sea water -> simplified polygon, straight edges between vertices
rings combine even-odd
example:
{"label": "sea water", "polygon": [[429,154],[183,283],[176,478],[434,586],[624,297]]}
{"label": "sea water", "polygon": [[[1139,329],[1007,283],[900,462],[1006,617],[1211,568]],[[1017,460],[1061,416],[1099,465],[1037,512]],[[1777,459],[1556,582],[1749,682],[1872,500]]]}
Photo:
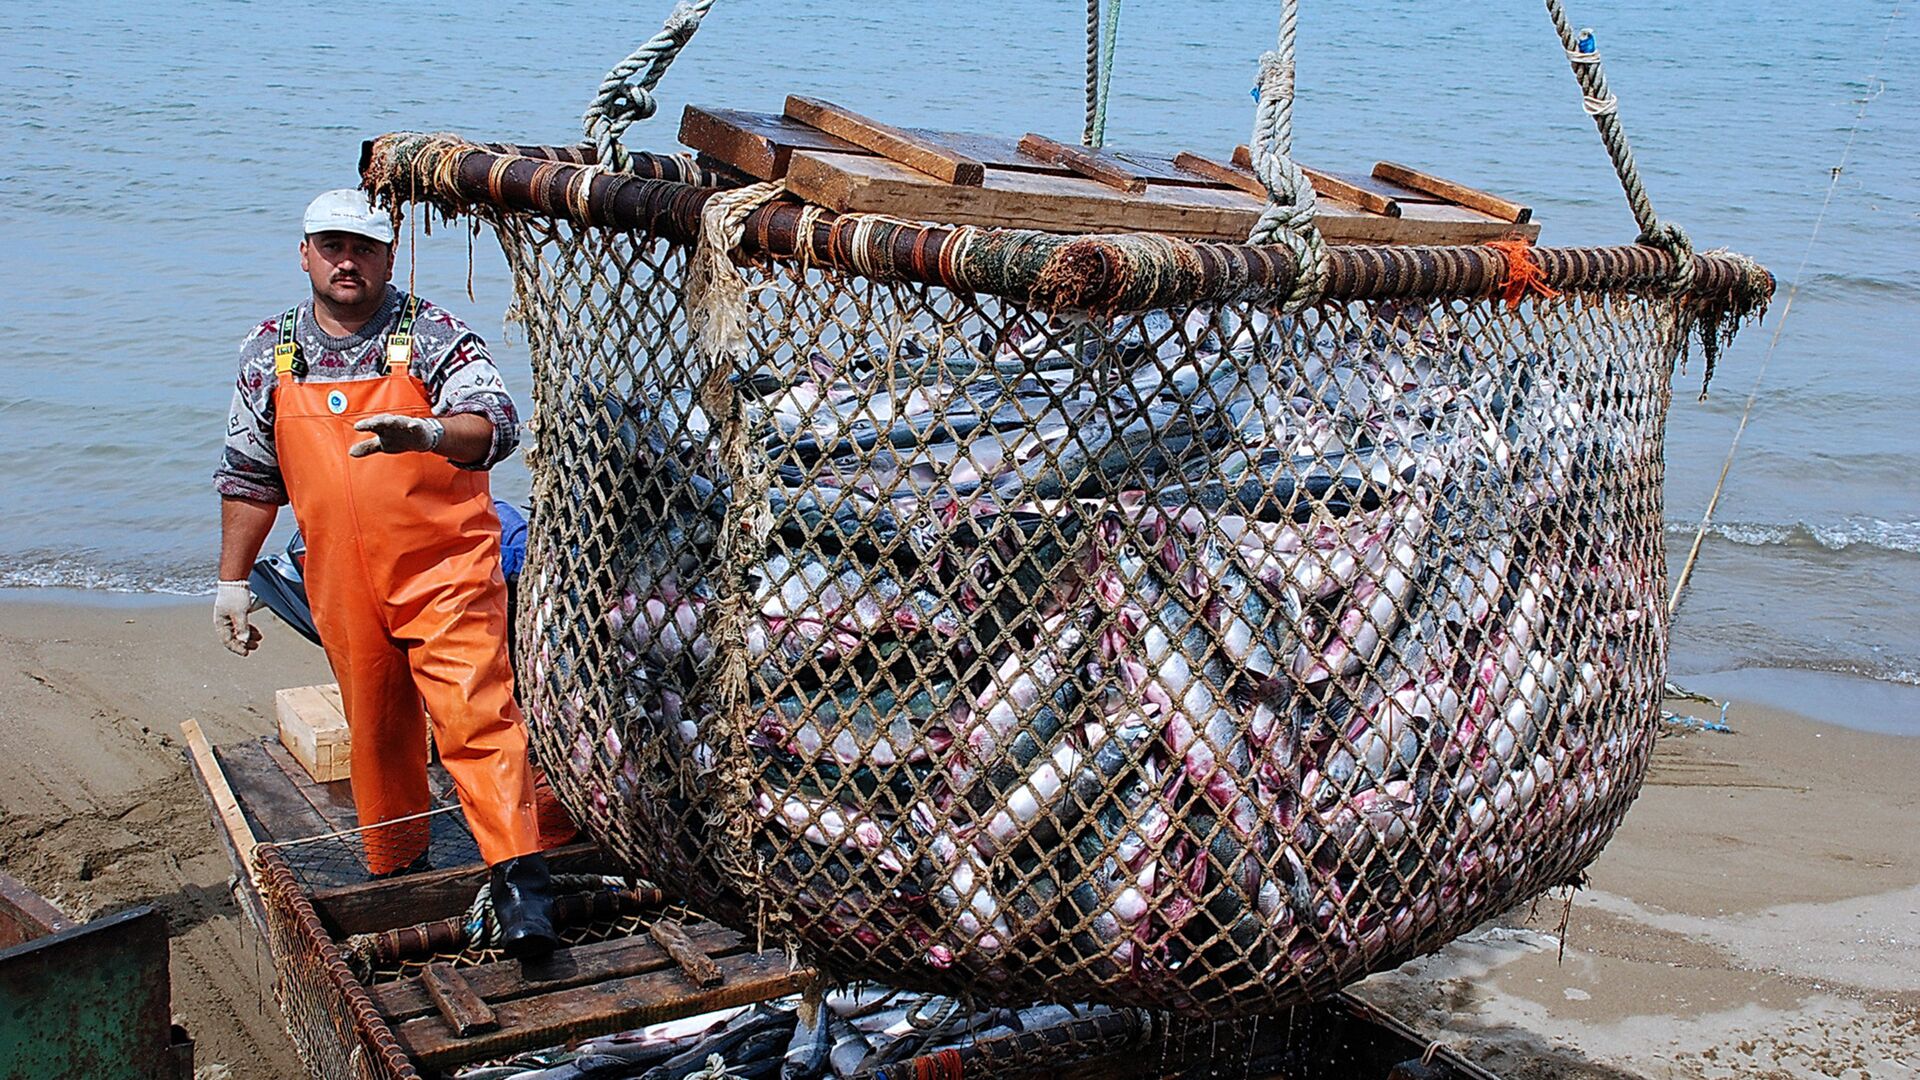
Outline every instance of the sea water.
{"label": "sea water", "polygon": [[[295,251],[301,207],[321,188],[353,185],[361,139],[392,129],[451,130],[479,139],[569,143],[604,70],[656,30],[667,3],[262,4],[190,2],[8,5],[0,21],[0,585],[205,594],[213,580],[217,502],[211,488],[241,335],[305,294]],[[1572,15],[1593,26],[1652,202],[1704,247],[1727,246],[1759,258],[1782,279],[1773,314],[1723,357],[1711,397],[1697,402],[1698,363],[1676,382],[1668,449],[1669,542],[1678,569],[1763,362],[1765,378],[1673,638],[1676,674],[1744,667],[1810,668],[1920,685],[1920,180],[1920,100],[1913,95],[1911,6],[1856,0],[1804,5],[1747,0],[1588,2]],[[1541,5],[1314,1],[1301,6],[1295,148],[1307,164],[1349,172],[1394,159],[1534,206],[1547,245],[1629,242],[1636,230]],[[787,92],[813,94],[895,123],[1077,140],[1083,120],[1084,7],[1070,3],[723,0],[661,86],[659,115],[631,132],[630,145],[669,149],[685,102],[777,112]],[[1251,130],[1257,57],[1274,39],[1277,3],[1134,0],[1123,8],[1107,130],[1110,145],[1224,155]],[[511,295],[500,254],[484,233],[473,247],[471,298],[465,230],[439,228],[402,253],[398,279],[465,317],[487,337],[523,404],[530,380],[524,347],[500,320]],[[498,493],[523,497],[527,478],[517,458],[495,472]],[[1802,272],[1800,262],[1832,181],[1832,200]]]}

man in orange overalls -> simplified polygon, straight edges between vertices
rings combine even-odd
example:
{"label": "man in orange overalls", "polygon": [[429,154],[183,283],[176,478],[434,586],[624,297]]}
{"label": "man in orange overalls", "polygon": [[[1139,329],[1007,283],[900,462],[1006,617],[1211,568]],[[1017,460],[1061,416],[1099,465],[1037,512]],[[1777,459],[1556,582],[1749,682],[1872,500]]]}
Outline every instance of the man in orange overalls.
{"label": "man in orange overalls", "polygon": [[394,259],[392,223],[357,190],[325,192],[308,207],[300,253],[312,300],[258,326],[245,343],[217,487],[222,496],[222,540],[215,613],[227,647],[246,656],[261,638],[249,621],[248,573],[282,505],[290,501],[308,546],[304,574],[314,620],[340,687],[351,736],[351,779],[369,871],[387,876],[426,866],[430,804],[422,702],[444,766],[455,782],[468,824],[491,871],[490,887],[504,947],[515,956],[538,956],[554,948],[550,877],[539,844],[524,724],[516,703],[506,644],[508,613],[487,470],[517,446],[517,415],[482,341],[452,315],[389,286]]}

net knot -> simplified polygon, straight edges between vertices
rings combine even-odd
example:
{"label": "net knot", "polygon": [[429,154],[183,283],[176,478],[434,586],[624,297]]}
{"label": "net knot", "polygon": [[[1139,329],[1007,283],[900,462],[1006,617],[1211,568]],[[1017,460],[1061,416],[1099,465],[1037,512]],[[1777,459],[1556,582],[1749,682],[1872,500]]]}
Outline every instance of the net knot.
{"label": "net knot", "polygon": [[702,406],[714,412],[723,411],[719,396],[725,394],[731,361],[747,350],[746,324],[748,320],[747,283],[733,262],[732,254],[744,237],[744,221],[753,211],[782,194],[785,186],[776,180],[721,192],[711,197],[702,209],[701,232],[687,267],[685,290],[687,313],[698,355],[706,370],[701,382]]}
{"label": "net knot", "polygon": [[1281,48],[1261,55],[1255,129],[1250,142],[1251,167],[1268,195],[1267,202],[1249,233],[1249,244],[1279,245],[1287,249],[1296,266],[1295,282],[1282,304],[1283,311],[1296,311],[1315,301],[1325,290],[1329,275],[1327,247],[1316,225],[1316,196],[1308,176],[1291,157],[1291,104],[1294,93],[1294,64],[1290,29],[1283,26]]}
{"label": "net knot", "polygon": [[1510,310],[1530,296],[1546,299],[1558,297],[1561,293],[1546,283],[1544,271],[1534,256],[1531,243],[1525,237],[1509,237],[1486,242],[1486,246],[1499,252],[1505,257],[1506,271],[1505,276],[1495,290]]}
{"label": "net knot", "polygon": [[1695,262],[1690,238],[1683,228],[1673,223],[1657,221],[1638,237],[1636,242],[1665,251],[1674,258],[1674,267],[1667,284],[1673,295],[1683,295],[1691,291],[1696,273]]}

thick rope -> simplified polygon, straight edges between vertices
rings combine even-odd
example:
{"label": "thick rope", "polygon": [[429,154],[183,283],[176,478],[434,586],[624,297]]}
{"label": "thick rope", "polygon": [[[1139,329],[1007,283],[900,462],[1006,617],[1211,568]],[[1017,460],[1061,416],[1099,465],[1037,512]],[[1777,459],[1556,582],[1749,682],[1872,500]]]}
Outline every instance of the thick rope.
{"label": "thick rope", "polygon": [[1084,145],[1094,146],[1099,117],[1100,74],[1101,60],[1100,37],[1100,0],[1088,0],[1086,32],[1087,43],[1085,96],[1086,107],[1082,141]]}
{"label": "thick rope", "polygon": [[632,159],[620,140],[632,123],[652,117],[658,107],[651,93],[682,48],[691,38],[715,0],[680,0],[656,34],[608,72],[582,119],[586,139],[596,145],[598,163],[617,172],[629,171]]}
{"label": "thick rope", "polygon": [[1121,0],[1112,0],[1107,11],[1103,29],[1100,0],[1088,0],[1087,22],[1086,87],[1086,110],[1082,143],[1095,149],[1103,145]]}
{"label": "thick rope", "polygon": [[1268,202],[1249,234],[1249,244],[1280,244],[1291,252],[1299,268],[1295,283],[1282,308],[1293,312],[1316,300],[1324,291],[1328,278],[1328,250],[1315,222],[1316,206],[1315,193],[1307,176],[1291,158],[1291,109],[1294,97],[1295,67],[1294,48],[1298,0],[1283,0],[1277,50],[1262,54],[1256,121],[1250,144],[1252,167],[1268,194]]}
{"label": "thick rope", "polygon": [[717,785],[723,812],[719,826],[726,839],[717,848],[729,872],[745,885],[744,894],[765,899],[752,849],[755,818],[748,809],[757,775],[748,736],[752,723],[747,634],[752,620],[750,575],[763,556],[770,521],[766,505],[767,481],[741,391],[745,358],[750,354],[748,284],[731,257],[743,240],[745,218],[784,191],[782,183],[754,184],[714,195],[703,208],[702,230],[686,270],[685,303],[698,361],[705,368],[696,378],[700,403],[714,427],[716,462],[730,491],[717,539],[714,598],[706,610],[701,631],[714,648],[702,681],[719,731],[729,744],[719,754]]}
{"label": "thick rope", "polygon": [[1685,231],[1675,224],[1660,222],[1642,184],[1618,112],[1618,100],[1609,92],[1597,47],[1591,30],[1574,31],[1559,0],[1544,0],[1582,93],[1584,109],[1593,119],[1618,176],[1631,211],[1640,230],[1639,242],[1666,250],[1675,258],[1675,269],[1670,284],[1676,295],[1690,291],[1695,273],[1691,243]]}

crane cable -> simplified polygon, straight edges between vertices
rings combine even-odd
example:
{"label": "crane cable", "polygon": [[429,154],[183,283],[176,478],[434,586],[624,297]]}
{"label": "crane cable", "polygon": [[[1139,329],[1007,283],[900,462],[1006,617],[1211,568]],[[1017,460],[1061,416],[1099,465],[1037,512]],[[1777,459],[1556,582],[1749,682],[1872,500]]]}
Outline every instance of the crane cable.
{"label": "crane cable", "polygon": [[1867,83],[1838,163],[1830,169],[1829,185],[1791,283],[1766,351],[1761,360],[1719,476],[1667,605],[1669,621],[1676,612],[1699,555],[1761,386],[1768,365],[1779,342],[1795,298],[1804,278],[1805,270],[1869,105],[1886,87],[1880,76],[1887,47],[1901,4],[1895,3],[1889,11],[1886,31],[1874,64],[1874,73]]}

